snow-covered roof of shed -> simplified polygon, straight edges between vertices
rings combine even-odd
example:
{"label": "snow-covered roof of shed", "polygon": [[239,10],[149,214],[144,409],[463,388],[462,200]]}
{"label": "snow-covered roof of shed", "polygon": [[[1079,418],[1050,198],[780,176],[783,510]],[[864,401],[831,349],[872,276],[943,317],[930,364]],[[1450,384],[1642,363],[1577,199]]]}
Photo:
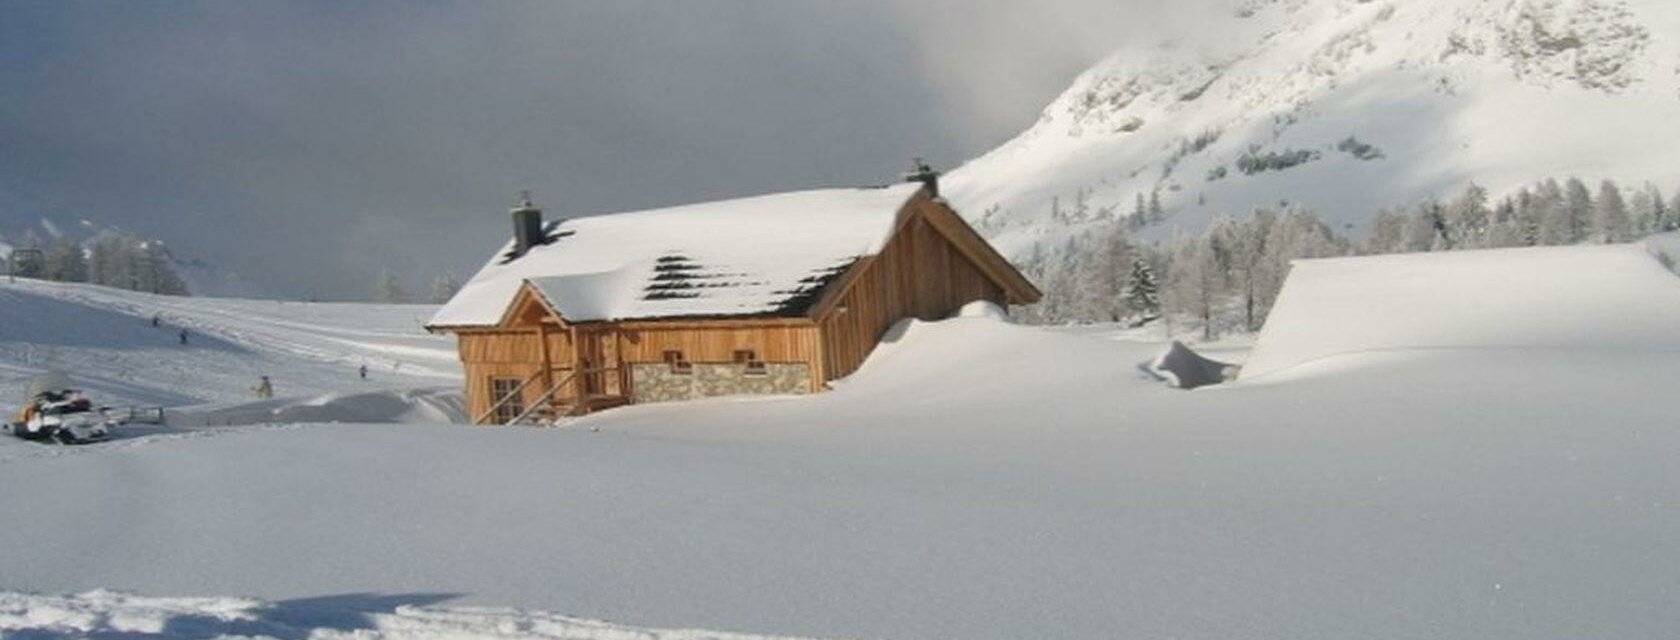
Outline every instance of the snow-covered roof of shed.
{"label": "snow-covered roof of shed", "polygon": [[1341,355],[1471,349],[1569,348],[1668,349],[1680,347],[1680,280],[1666,270],[1646,245],[1583,245],[1349,257],[1296,261],[1239,377],[1248,379]]}
{"label": "snow-covered roof of shed", "polygon": [[802,314],[823,286],[861,257],[878,253],[890,236],[898,213],[921,185],[908,183],[876,188],[811,190],[767,195],[643,211],[570,218],[546,224],[547,242],[515,257],[511,240],[428,322],[433,328],[496,325],[523,282],[529,281],[568,322],[707,316],[774,316]]}

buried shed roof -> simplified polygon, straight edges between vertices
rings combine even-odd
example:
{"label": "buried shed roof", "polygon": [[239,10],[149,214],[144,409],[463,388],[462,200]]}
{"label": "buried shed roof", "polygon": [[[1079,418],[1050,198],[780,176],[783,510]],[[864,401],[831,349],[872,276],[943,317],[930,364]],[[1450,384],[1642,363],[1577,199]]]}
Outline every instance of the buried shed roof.
{"label": "buried shed roof", "polygon": [[1240,375],[1245,380],[1341,355],[1455,349],[1583,348],[1680,350],[1680,283],[1643,244],[1505,249],[1370,256],[1296,261]]}

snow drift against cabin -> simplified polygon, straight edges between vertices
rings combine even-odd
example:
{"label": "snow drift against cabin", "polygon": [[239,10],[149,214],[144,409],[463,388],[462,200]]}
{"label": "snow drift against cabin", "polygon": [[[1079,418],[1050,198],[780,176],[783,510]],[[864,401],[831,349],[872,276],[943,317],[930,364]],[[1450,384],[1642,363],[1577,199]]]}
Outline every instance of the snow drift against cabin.
{"label": "snow drift against cabin", "polygon": [[628,213],[570,218],[546,225],[547,241],[517,256],[510,241],[428,323],[434,327],[488,326],[496,323],[523,282],[529,279],[564,318],[573,321],[798,313],[794,307],[860,257],[878,253],[889,237],[898,213],[921,185],[908,183],[878,188],[827,189],[775,194]]}
{"label": "snow drift against cabin", "polygon": [[1642,350],[1680,344],[1680,281],[1663,267],[1658,247],[1645,244],[1526,248],[1356,257],[1296,261],[1275,307],[1240,375],[1246,380],[1339,355],[1449,349],[1559,349]]}

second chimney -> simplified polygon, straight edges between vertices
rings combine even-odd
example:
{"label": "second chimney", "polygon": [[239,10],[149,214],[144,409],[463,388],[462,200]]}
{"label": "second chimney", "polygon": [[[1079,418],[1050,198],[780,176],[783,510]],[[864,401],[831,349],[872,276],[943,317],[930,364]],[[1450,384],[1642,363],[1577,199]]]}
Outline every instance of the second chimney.
{"label": "second chimney", "polygon": [[909,182],[921,182],[929,192],[929,197],[939,198],[939,191],[938,180],[940,173],[934,170],[921,158],[915,158],[913,162],[914,166],[913,170],[904,174],[905,180]]}
{"label": "second chimney", "polygon": [[543,229],[542,211],[534,206],[531,201],[529,192],[522,192],[522,199],[520,204],[511,210],[515,239],[515,254],[523,254],[533,246],[544,244],[545,240]]}

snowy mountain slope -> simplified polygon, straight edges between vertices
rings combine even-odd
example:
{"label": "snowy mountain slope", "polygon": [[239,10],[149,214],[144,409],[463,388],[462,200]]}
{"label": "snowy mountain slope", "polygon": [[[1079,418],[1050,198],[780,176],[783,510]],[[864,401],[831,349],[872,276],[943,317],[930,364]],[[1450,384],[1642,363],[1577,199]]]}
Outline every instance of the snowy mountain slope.
{"label": "snowy mountain slope", "polygon": [[[67,221],[48,216],[36,217],[21,216],[15,211],[0,210],[0,259],[9,256],[14,248],[29,245],[31,240],[45,250],[62,239],[87,249],[94,242],[103,237],[118,235],[132,235],[121,228],[85,219]],[[267,296],[267,291],[244,278],[238,273],[199,258],[183,258],[167,251],[174,270],[185,282],[192,296],[259,298]]]}
{"label": "snowy mountain slope", "polygon": [[1474,180],[1496,194],[1549,176],[1655,182],[1666,191],[1680,185],[1674,141],[1680,139],[1680,5],[1666,0],[1245,0],[1208,19],[1202,34],[1172,34],[1172,41],[1128,46],[1086,72],[1044,110],[1037,124],[1007,143],[951,172],[944,192],[1006,250],[1020,256],[1035,242],[1055,242],[1095,218],[1130,214],[1137,196],[1157,193],[1174,226],[1198,227],[1218,213],[1238,214],[1284,201],[1307,204],[1334,225],[1361,228],[1379,207],[1407,205],[1430,196],[1445,197]]}
{"label": "snowy mountain slope", "polygon": [[[278,396],[291,397],[423,387],[453,387],[460,376],[451,339],[426,334],[420,325],[435,308],[418,305],[333,304],[160,296],[87,285],[18,279],[14,284],[0,280],[0,409],[11,415],[32,375],[50,369],[64,370],[106,404],[179,405],[249,401],[258,376],[271,375]],[[366,363],[371,380],[360,380],[356,369]],[[178,330],[189,331],[189,345],[179,345]],[[159,316],[161,327],[150,326],[153,315]]]}
{"label": "snowy mountain slope", "polygon": [[244,637],[322,640],[460,639],[567,640],[779,640],[775,637],[690,630],[635,628],[541,612],[525,612],[499,608],[426,606],[449,597],[441,594],[397,595],[357,594],[271,603],[240,597],[156,598],[100,590],[66,596],[0,592],[0,632],[24,632],[28,638],[61,637]]}
{"label": "snowy mountain slope", "polygon": [[[899,326],[865,367],[834,392],[798,398],[744,398],[628,407],[590,416],[562,429],[480,429],[441,425],[274,425],[157,435],[67,450],[0,440],[0,507],[13,539],[53,541],[0,555],[0,589],[69,594],[102,587],[162,596],[235,594],[275,601],[279,611],[300,614],[372,593],[420,607],[339,623],[372,632],[448,605],[518,606],[631,624],[836,637],[1086,638],[1135,637],[1342,639],[1350,636],[1523,638],[1660,637],[1680,624],[1680,613],[1668,605],[1680,579],[1670,568],[1680,555],[1680,478],[1669,455],[1680,443],[1665,397],[1680,371],[1669,344],[1642,350],[1582,348],[1427,352],[1398,360],[1355,354],[1339,374],[1178,392],[1138,371],[1161,347],[967,318]],[[43,630],[80,608],[120,608],[95,597],[24,599],[20,616]],[[43,500],[39,496],[67,492],[94,500]],[[539,615],[509,614],[513,628]],[[409,637],[427,637],[422,619]]]}

